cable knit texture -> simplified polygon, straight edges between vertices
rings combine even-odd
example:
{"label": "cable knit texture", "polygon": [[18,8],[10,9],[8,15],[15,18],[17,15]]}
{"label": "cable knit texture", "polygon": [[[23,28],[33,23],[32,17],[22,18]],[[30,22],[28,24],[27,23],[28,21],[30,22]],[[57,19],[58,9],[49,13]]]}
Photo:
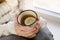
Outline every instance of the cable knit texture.
{"label": "cable knit texture", "polygon": [[[6,2],[0,4],[0,36],[4,35],[15,34],[16,34],[14,27],[14,20],[13,22],[14,18],[14,15],[19,12],[17,12],[18,8],[17,10],[18,2],[18,0],[6,0]],[[6,22],[9,21],[6,25],[5,22]],[[14,11],[15,11],[15,12],[14,13]],[[12,19],[12,17],[13,17],[13,18]]]}

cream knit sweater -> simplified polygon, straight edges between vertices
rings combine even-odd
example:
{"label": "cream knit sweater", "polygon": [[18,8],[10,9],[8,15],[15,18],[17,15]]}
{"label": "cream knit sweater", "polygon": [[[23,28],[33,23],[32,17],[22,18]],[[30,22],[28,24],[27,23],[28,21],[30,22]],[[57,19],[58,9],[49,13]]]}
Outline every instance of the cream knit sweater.
{"label": "cream knit sweater", "polygon": [[[14,18],[14,15],[19,12],[17,12],[18,8],[17,10],[18,4],[18,0],[7,0],[6,4],[5,2],[1,4],[0,5],[0,36],[4,35],[15,34],[16,34],[15,30],[14,29],[14,24],[13,26],[14,20],[13,22]],[[6,25],[5,22],[6,22],[9,21]]]}
{"label": "cream knit sweater", "polygon": [[[15,34],[16,34],[15,30],[14,25],[15,14],[18,13],[19,13],[18,6],[19,5],[20,7],[20,3],[18,4],[18,0],[7,0],[7,3],[4,3],[0,4],[0,36],[4,35]],[[41,18],[40,21],[42,27],[45,27],[46,25],[45,21],[42,21],[45,20]],[[7,20],[8,22],[6,25]],[[42,19],[43,20],[41,20],[41,19]],[[20,0],[19,1],[20,2]]]}

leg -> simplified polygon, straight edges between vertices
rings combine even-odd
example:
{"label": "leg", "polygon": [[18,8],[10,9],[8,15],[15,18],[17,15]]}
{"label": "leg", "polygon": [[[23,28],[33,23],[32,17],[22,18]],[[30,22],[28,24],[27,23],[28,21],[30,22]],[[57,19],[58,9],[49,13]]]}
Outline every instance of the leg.
{"label": "leg", "polygon": [[53,37],[53,36],[49,30],[47,29],[49,28],[42,28],[44,29],[40,29],[40,30],[35,38],[29,39],[32,40],[54,40]]}
{"label": "leg", "polygon": [[20,37],[16,35],[8,35],[10,36],[5,36],[0,38],[0,40],[28,40],[22,37]]}

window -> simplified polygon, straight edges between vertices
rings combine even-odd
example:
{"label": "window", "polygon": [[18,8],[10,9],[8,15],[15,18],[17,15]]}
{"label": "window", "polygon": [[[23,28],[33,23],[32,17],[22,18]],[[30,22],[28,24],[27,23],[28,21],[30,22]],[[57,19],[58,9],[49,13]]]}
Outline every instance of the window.
{"label": "window", "polygon": [[34,5],[39,7],[42,8],[49,10],[56,12],[60,14],[60,0],[35,0],[34,3]]}

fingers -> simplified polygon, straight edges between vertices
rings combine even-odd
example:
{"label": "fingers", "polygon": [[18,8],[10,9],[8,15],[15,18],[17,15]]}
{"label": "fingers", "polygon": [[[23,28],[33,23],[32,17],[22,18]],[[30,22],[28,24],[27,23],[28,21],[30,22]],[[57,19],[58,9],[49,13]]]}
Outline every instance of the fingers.
{"label": "fingers", "polygon": [[22,36],[29,38],[35,37],[37,35],[33,33],[28,33],[30,34],[25,34]]}
{"label": "fingers", "polygon": [[36,30],[35,32],[37,33],[41,27],[39,23],[38,22],[35,26]]}
{"label": "fingers", "polygon": [[28,27],[25,27],[21,26],[23,27],[18,26],[18,27],[15,28],[23,31],[26,32],[27,32],[31,30],[32,30],[32,29]]}
{"label": "fingers", "polygon": [[[30,28],[25,28],[23,27],[17,28],[19,32],[20,31],[22,34],[25,33],[25,35],[29,34],[33,33],[31,34],[36,34],[38,31],[40,26],[38,25],[40,24],[36,24],[36,27],[34,29],[28,30]],[[27,31],[26,32],[26,30],[27,30]]]}
{"label": "fingers", "polygon": [[32,38],[36,36],[36,34],[29,36],[29,38]]}
{"label": "fingers", "polygon": [[35,26],[36,29],[40,29],[41,25],[40,27],[40,23],[37,23]]}
{"label": "fingers", "polygon": [[36,36],[36,34],[38,31],[40,27],[40,24],[38,22],[35,26],[35,28],[31,28],[28,26],[23,26],[19,25],[17,21],[18,15],[16,14],[15,26],[15,28],[17,35],[25,37],[29,37],[30,38]]}
{"label": "fingers", "polygon": [[16,14],[15,17],[15,24],[14,22],[15,26],[18,26],[17,17],[18,19],[18,14]]}
{"label": "fingers", "polygon": [[31,30],[28,29],[27,31],[27,28],[23,28],[21,27],[19,28],[18,27],[14,28],[18,31],[21,31],[27,34],[31,33],[35,33],[33,32],[37,29],[32,29],[34,30],[30,29]]}
{"label": "fingers", "polygon": [[36,34],[31,35],[25,36],[28,38],[32,38],[36,36]]}
{"label": "fingers", "polygon": [[[37,23],[34,28],[32,32],[34,32],[36,34],[39,30],[41,27],[39,23]],[[35,30],[34,31],[34,29],[35,29]]]}
{"label": "fingers", "polygon": [[16,16],[15,23],[15,28],[20,30],[27,31],[31,31],[33,29],[28,26],[22,26],[18,24],[17,20],[18,14],[14,15]]}
{"label": "fingers", "polygon": [[[35,26],[35,28],[31,28],[33,29],[27,31],[27,32],[30,31],[35,34],[38,32],[41,27],[39,23],[38,22]],[[28,27],[28,29],[29,29],[29,28]]]}
{"label": "fingers", "polygon": [[21,30],[17,29],[16,32],[18,36],[21,36],[29,38],[36,36],[35,33],[36,32],[30,32],[32,31],[25,32]]}
{"label": "fingers", "polygon": [[[20,35],[21,34],[21,35],[27,35],[28,36],[28,35],[32,35],[36,33],[34,32],[36,30],[35,28],[32,30],[32,29],[31,30],[27,30],[27,29],[29,29],[29,28],[26,28],[26,30],[25,29],[24,27],[20,27],[20,28],[19,27],[14,28],[16,29],[16,33]],[[27,31],[26,30],[27,30]]]}
{"label": "fingers", "polygon": [[15,16],[17,19],[18,15],[18,14],[16,14]]}

